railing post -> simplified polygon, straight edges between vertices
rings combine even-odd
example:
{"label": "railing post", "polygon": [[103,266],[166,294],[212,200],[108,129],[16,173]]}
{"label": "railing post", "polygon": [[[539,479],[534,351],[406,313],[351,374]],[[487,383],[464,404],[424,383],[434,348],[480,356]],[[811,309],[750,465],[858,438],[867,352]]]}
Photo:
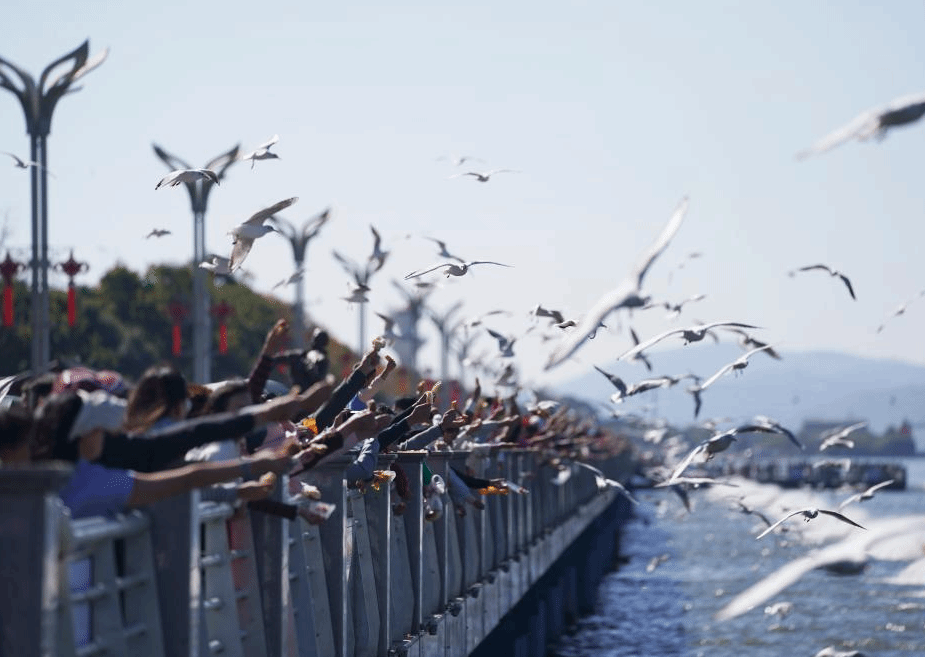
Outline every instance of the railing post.
{"label": "railing post", "polygon": [[0,561],[0,655],[57,655],[58,586],[62,563],[58,556],[63,507],[56,493],[70,477],[70,468],[50,464],[44,467],[0,470]]}
{"label": "railing post", "polygon": [[414,609],[411,632],[416,635],[421,632],[423,613],[423,593],[422,589],[423,569],[422,549],[423,531],[422,463],[427,451],[406,451],[399,453],[397,461],[406,473],[409,485],[409,498],[404,516],[411,572]]}
{"label": "railing post", "polygon": [[148,509],[151,525],[152,546],[157,576],[157,592],[162,621],[164,650],[166,655],[197,657],[204,654],[206,639],[201,603],[201,579],[199,565],[201,543],[198,508],[200,496],[198,490],[187,494],[175,496],[150,505]]}
{"label": "railing post", "polygon": [[352,628],[349,615],[348,562],[344,551],[347,546],[347,502],[344,470],[353,460],[353,456],[342,455],[326,459],[312,469],[311,480],[319,489],[324,501],[335,505],[335,509],[325,522],[319,526],[334,640],[334,657],[350,657],[349,647],[352,636]]}
{"label": "railing post", "polygon": [[[365,499],[367,520],[379,611],[379,626],[377,655],[386,655],[390,646],[391,608],[391,529],[392,525],[391,486],[390,481],[382,481],[377,490],[371,486],[366,490]],[[377,461],[378,470],[388,470],[396,457],[391,454],[380,454]]]}
{"label": "railing post", "polygon": [[[286,640],[286,619],[288,612],[284,606],[289,597],[289,521],[282,517],[254,511],[250,516],[255,558],[259,583],[267,655],[282,655]],[[281,503],[288,486],[287,477],[281,477],[271,498]]]}

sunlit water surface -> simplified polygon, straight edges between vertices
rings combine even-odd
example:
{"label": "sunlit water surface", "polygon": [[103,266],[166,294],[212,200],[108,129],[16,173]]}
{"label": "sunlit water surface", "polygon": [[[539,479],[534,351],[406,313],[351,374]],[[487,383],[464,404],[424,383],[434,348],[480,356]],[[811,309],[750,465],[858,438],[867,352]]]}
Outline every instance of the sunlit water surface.
{"label": "sunlit water surface", "polygon": [[[765,510],[774,521],[790,510],[811,506],[835,510],[851,491],[787,491],[743,481],[740,488],[719,488],[692,493],[693,512],[687,513],[675,495],[661,491],[641,491],[636,518],[625,525],[620,552],[630,561],[601,581],[595,613],[580,620],[573,633],[562,638],[551,653],[563,657],[645,657],[811,657],[827,646],[882,657],[925,654],[925,533],[917,532],[905,539],[901,560],[870,560],[865,570],[857,575],[836,575],[817,568],[809,571],[797,582],[737,618],[718,622],[713,616],[735,596],[794,559],[860,531],[823,515],[806,524],[798,516],[785,523],[790,531],[754,539],[764,527],[756,517],[738,512],[735,501],[744,495],[747,504]],[[873,499],[845,507],[844,514],[867,527],[888,516],[925,515],[925,459],[907,460],[909,488],[905,491],[880,491]],[[765,610],[776,603],[790,603],[790,611],[784,615]],[[913,561],[918,567],[914,573],[905,570]]]}

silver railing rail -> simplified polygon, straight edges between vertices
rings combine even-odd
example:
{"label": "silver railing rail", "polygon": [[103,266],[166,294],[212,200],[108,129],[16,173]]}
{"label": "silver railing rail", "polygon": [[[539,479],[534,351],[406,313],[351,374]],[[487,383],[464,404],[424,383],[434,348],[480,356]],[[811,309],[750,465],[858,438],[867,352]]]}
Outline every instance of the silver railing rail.
{"label": "silver railing rail", "polygon": [[[536,451],[496,446],[468,451],[415,451],[380,455],[377,467],[398,472],[358,486],[343,479],[352,456],[331,457],[299,477],[320,489],[323,501],[335,505],[334,513],[318,526],[298,517],[292,521],[187,496],[175,503],[173,524],[155,513],[67,522],[53,491],[67,478],[60,470],[0,471],[0,547],[19,545],[15,536],[27,538],[37,551],[26,558],[20,547],[10,547],[11,558],[30,566],[19,571],[2,569],[8,595],[21,589],[29,608],[19,609],[2,600],[3,643],[5,654],[123,654],[141,657],[168,655],[228,655],[246,657],[366,657],[406,655],[451,657],[469,655],[566,550],[616,499],[612,489],[599,490],[591,471],[565,462],[551,467]],[[475,495],[485,508],[442,495],[442,514],[425,518],[424,483],[433,473],[449,484],[452,470],[474,476],[507,480],[526,487],[527,493]],[[564,600],[574,599],[578,575],[573,572],[557,583]],[[32,513],[41,530],[24,525],[13,505]],[[15,619],[36,621],[22,636],[15,633]],[[279,491],[289,490],[283,477]]]}

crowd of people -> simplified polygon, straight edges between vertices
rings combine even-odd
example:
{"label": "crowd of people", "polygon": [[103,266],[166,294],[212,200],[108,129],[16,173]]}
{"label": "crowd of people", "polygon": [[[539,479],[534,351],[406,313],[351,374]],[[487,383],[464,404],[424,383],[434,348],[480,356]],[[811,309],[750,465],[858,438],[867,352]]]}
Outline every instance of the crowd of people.
{"label": "crowd of people", "polygon": [[[280,319],[271,329],[248,377],[205,384],[188,382],[174,366],[153,366],[131,387],[115,372],[65,371],[15,377],[8,382],[0,416],[0,465],[13,468],[53,459],[73,465],[72,476],[59,494],[73,518],[116,514],[199,488],[203,499],[248,506],[250,510],[320,523],[327,517],[325,505],[307,472],[325,458],[349,452],[354,458],[344,475],[350,485],[361,487],[377,479],[392,481],[397,493],[396,513],[402,513],[408,494],[407,479],[397,463],[384,473],[376,470],[378,454],[389,451],[467,449],[478,443],[503,443],[543,450],[552,460],[567,454],[580,459],[620,449],[619,439],[564,406],[520,409],[515,398],[483,398],[478,381],[464,403],[454,399],[447,408],[438,408],[436,390],[419,383],[416,395],[380,401],[382,385],[396,367],[395,359],[382,353],[386,343],[378,338],[339,384],[328,370],[326,333],[317,329],[308,350],[284,350],[288,337],[288,322]],[[442,514],[447,493],[459,515],[483,507],[482,493],[521,490],[520,482],[484,479],[451,467],[446,481],[424,468],[425,517],[431,521]],[[292,389],[269,379],[278,364],[289,365]],[[282,475],[289,475],[289,487],[284,496],[273,495]]]}

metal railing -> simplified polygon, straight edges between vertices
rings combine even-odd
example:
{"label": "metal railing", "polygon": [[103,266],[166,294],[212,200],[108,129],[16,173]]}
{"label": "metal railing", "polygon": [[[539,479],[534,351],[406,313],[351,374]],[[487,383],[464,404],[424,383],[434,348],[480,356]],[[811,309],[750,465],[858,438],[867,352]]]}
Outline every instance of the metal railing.
{"label": "metal railing", "polygon": [[[553,483],[559,470],[541,462],[539,454],[530,450],[495,447],[468,452],[403,452],[379,456],[380,469],[400,468],[408,485],[403,498],[388,477],[355,489],[343,478],[351,456],[331,458],[299,476],[321,490],[324,501],[335,505],[334,513],[320,525],[268,517],[224,504],[198,502],[198,495],[180,501],[190,507],[173,531],[160,514],[135,513],[112,520],[92,519],[70,522],[72,537],[58,560],[59,605],[47,605],[42,617],[57,647],[43,654],[154,656],[180,654],[192,655],[370,657],[391,655],[460,656],[471,653],[580,534],[614,502],[613,490],[598,490],[592,472],[576,466],[562,485]],[[431,520],[424,518],[423,481],[425,463],[431,472],[449,482],[450,467],[481,477],[506,479],[525,486],[530,492],[481,496],[485,509],[457,505],[444,493],[442,514]],[[187,587],[183,573],[161,573],[160,561],[173,567],[189,561],[191,577]],[[163,555],[166,534],[173,538],[174,559]],[[181,583],[176,592],[165,591],[162,579]],[[198,530],[182,531],[191,519]],[[0,481],[9,473],[0,469]]]}

